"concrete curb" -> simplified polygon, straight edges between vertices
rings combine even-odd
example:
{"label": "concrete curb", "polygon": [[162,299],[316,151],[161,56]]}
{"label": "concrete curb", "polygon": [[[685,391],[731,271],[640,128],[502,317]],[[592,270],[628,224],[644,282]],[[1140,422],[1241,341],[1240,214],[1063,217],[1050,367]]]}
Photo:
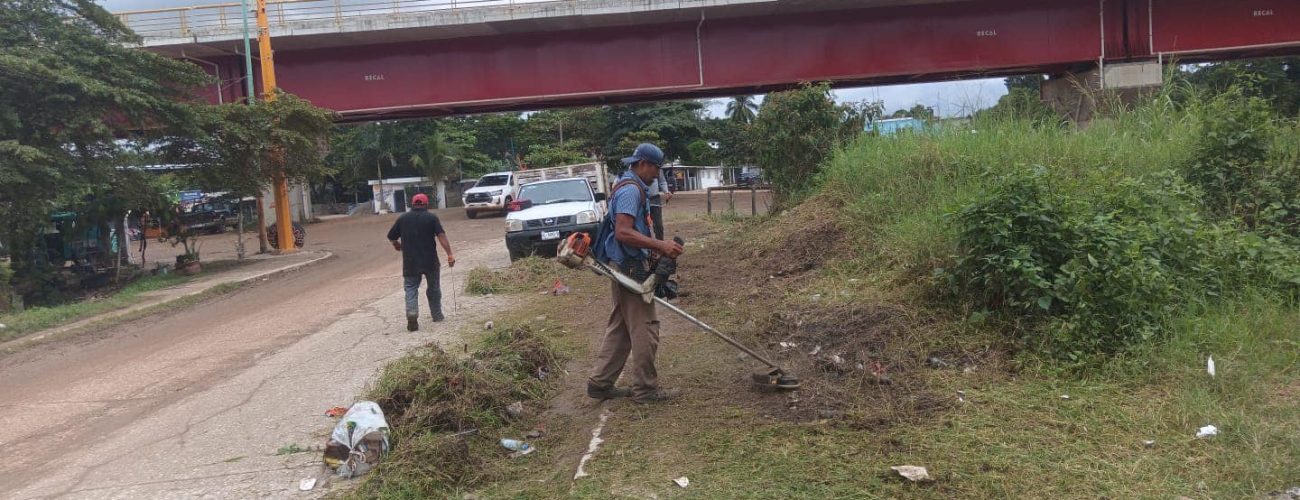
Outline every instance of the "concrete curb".
{"label": "concrete curb", "polygon": [[142,310],[164,306],[192,297],[206,293],[220,286],[241,285],[296,271],[306,267],[335,257],[334,253],[324,250],[317,252],[302,252],[321,254],[316,258],[270,270],[242,278],[225,281],[215,281],[209,286],[164,299],[157,302],[142,303],[79,320],[69,324],[48,329],[5,342],[0,344],[0,355],[9,354],[56,336],[89,327],[99,323],[123,317]]}

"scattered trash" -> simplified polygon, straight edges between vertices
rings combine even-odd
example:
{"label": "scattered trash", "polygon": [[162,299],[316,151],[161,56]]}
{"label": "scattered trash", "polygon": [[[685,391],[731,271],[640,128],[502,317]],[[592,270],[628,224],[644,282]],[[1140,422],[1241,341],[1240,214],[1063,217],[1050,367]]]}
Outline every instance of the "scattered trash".
{"label": "scattered trash", "polygon": [[545,429],[544,424],[540,424],[524,436],[529,439],[537,439],[541,437],[545,434]]}
{"label": "scattered trash", "polygon": [[570,288],[562,282],[562,280],[557,278],[557,279],[551,290],[551,295],[562,295],[570,293]]}
{"label": "scattered trash", "polygon": [[858,361],[855,365],[855,369],[858,371],[864,371],[866,367],[863,363],[859,362]]}
{"label": "scattered trash", "polygon": [[327,465],[334,468],[341,477],[350,478],[364,474],[374,467],[390,450],[389,434],[390,429],[378,404],[372,401],[361,401],[352,405],[333,429],[329,443],[324,452],[324,460]]}
{"label": "scattered trash", "polygon": [[1268,500],[1300,500],[1300,486],[1296,486],[1283,491],[1274,491],[1269,493],[1265,498]]}
{"label": "scattered trash", "polygon": [[516,402],[512,403],[505,408],[510,417],[515,418],[519,418],[523,414],[524,410],[524,406],[521,400]]}
{"label": "scattered trash", "polygon": [[1213,425],[1206,425],[1198,430],[1196,437],[1199,438],[1214,436],[1218,434],[1218,429]]}
{"label": "scattered trash", "polygon": [[489,320],[490,321],[486,321],[484,326],[484,330],[492,330],[494,327],[494,322]]}
{"label": "scattered trash", "polygon": [[815,301],[819,301],[822,297],[822,294],[814,294],[811,296],[811,300],[815,302]]}
{"label": "scattered trash", "polygon": [[546,380],[550,373],[549,369],[545,366],[539,366],[534,375],[540,380]]}
{"label": "scattered trash", "polygon": [[937,369],[947,367],[948,363],[942,359],[935,356],[931,356],[926,359],[926,364],[931,368]]}
{"label": "scattered trash", "polygon": [[861,281],[861,280],[856,278],[852,278],[848,280],[851,283],[857,283]]}
{"label": "scattered trash", "polygon": [[689,479],[685,476],[674,479],[673,478],[673,482],[682,488],[686,488],[689,484]]}
{"label": "scattered trash", "polygon": [[546,315],[539,315],[534,318],[534,320],[540,322],[544,322],[548,319]]}
{"label": "scattered trash", "polygon": [[1072,398],[1067,394],[1062,394],[1061,396],[1060,394],[1060,399],[1065,400],[1069,400]]}
{"label": "scattered trash", "polygon": [[840,365],[844,364],[844,360],[843,359],[840,355],[836,354],[834,355],[833,355],[829,358],[831,363],[835,365]]}
{"label": "scattered trash", "polygon": [[304,478],[299,481],[299,491],[309,491],[313,489],[317,481],[313,476],[312,478]]}
{"label": "scattered trash", "polygon": [[506,449],[513,451],[509,456],[513,458],[529,454],[533,452],[536,449],[527,443],[518,440],[503,438],[499,443]]}
{"label": "scattered trash", "polygon": [[0,330],[6,329],[7,327],[8,326],[0,322]]}
{"label": "scattered trash", "polygon": [[968,367],[963,368],[963,374],[967,375],[971,374],[975,372],[975,367],[971,366],[966,366]]}
{"label": "scattered trash", "polygon": [[326,416],[336,418],[344,415],[348,411],[347,407],[340,406],[336,406],[327,410],[325,413]]}
{"label": "scattered trash", "polygon": [[930,481],[931,479],[926,468],[918,466],[906,465],[899,466],[890,467],[902,477],[907,479],[913,482]]}
{"label": "scattered trash", "polygon": [[966,396],[965,392],[962,390],[958,390],[956,391],[957,397],[959,402],[966,402],[965,396]]}
{"label": "scattered trash", "polygon": [[813,350],[808,354],[811,356],[815,356],[821,352],[822,348],[822,346],[818,345],[816,345]]}
{"label": "scattered trash", "polygon": [[1207,357],[1207,372],[1211,378],[1214,378],[1216,374],[1216,370],[1215,363],[1212,356]]}
{"label": "scattered trash", "polygon": [[788,342],[779,342],[779,346],[784,350],[788,350],[789,349],[798,347],[798,343]]}
{"label": "scattered trash", "polygon": [[1156,441],[1152,440],[1144,440],[1143,443],[1144,448],[1148,449],[1152,449],[1156,446]]}

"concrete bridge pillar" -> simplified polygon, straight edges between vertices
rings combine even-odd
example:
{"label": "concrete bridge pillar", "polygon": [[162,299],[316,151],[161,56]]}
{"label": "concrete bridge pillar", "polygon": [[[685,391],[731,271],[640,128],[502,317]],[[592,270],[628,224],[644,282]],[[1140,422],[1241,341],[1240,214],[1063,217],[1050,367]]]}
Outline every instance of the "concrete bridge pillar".
{"label": "concrete bridge pillar", "polygon": [[1113,63],[1093,67],[1085,71],[1054,75],[1041,85],[1041,98],[1049,107],[1078,124],[1085,125],[1100,110],[1113,106],[1125,106],[1131,104],[1141,97],[1159,90],[1163,82],[1163,67],[1158,61],[1127,63]]}

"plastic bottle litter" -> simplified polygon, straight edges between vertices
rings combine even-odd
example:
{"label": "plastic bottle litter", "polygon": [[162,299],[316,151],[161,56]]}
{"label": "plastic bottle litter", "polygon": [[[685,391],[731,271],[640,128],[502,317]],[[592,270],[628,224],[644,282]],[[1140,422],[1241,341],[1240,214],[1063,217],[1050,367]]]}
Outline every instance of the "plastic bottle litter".
{"label": "plastic bottle litter", "polygon": [[1206,425],[1198,430],[1196,437],[1199,438],[1214,436],[1218,434],[1218,430],[1216,426],[1212,425]]}
{"label": "plastic bottle litter", "polygon": [[312,478],[304,478],[300,480],[299,485],[299,491],[309,491],[313,489],[317,481],[313,476]]}
{"label": "plastic bottle litter", "polygon": [[689,484],[689,480],[687,476],[683,476],[672,480],[673,482],[682,488],[686,488]]}
{"label": "plastic bottle litter", "polygon": [[1207,372],[1212,379],[1216,376],[1216,370],[1215,363],[1212,356],[1207,357]]}
{"label": "plastic bottle litter", "polygon": [[535,449],[529,444],[519,440],[504,438],[500,440],[501,446],[514,452],[511,456],[522,456],[531,453]]}

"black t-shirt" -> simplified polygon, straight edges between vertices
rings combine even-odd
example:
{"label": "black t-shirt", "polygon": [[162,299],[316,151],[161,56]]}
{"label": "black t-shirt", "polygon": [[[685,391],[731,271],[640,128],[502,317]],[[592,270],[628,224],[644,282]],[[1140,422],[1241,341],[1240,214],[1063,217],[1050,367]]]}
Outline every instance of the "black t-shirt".
{"label": "black t-shirt", "polygon": [[389,231],[387,236],[389,240],[400,240],[402,244],[403,264],[403,276],[411,276],[433,272],[439,269],[440,265],[435,237],[445,233],[437,216],[425,209],[417,208],[400,216]]}

